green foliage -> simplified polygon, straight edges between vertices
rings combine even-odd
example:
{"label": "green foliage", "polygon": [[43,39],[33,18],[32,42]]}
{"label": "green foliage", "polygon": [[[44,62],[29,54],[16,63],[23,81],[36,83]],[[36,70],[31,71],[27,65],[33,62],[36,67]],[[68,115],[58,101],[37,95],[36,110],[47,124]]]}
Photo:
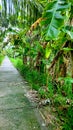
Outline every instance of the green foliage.
{"label": "green foliage", "polygon": [[61,94],[57,94],[53,96],[54,100],[53,98],[54,103],[56,106],[57,108],[59,106],[66,105],[66,100],[67,98],[62,96]]}
{"label": "green foliage", "polygon": [[33,89],[37,90],[42,86],[46,84],[46,75],[41,73],[41,74],[35,70],[31,70],[29,66],[24,65],[22,62],[23,61],[17,58],[15,59],[11,59],[14,64],[16,67],[20,72],[23,76],[29,83],[32,87]]}
{"label": "green foliage", "polygon": [[39,97],[45,99],[43,98],[48,98],[49,97],[48,92],[47,90],[46,92],[46,89],[42,87],[40,89],[39,87],[38,94],[39,92]]}
{"label": "green foliage", "polygon": [[[33,89],[37,90],[41,98],[51,98],[53,105],[56,105],[53,107],[57,107],[61,106],[66,105],[66,101],[67,99],[72,100],[72,86],[73,80],[70,76],[70,78],[66,77],[60,78],[59,77],[59,74],[56,74],[61,70],[60,65],[65,62],[64,61],[64,57],[63,56],[68,53],[69,54],[73,49],[69,45],[69,41],[73,41],[73,28],[70,24],[71,21],[73,16],[73,4],[72,0],[23,0],[19,1],[18,3],[18,0],[17,1],[13,1],[13,6],[15,14],[12,15],[9,11],[8,17],[9,21],[13,26],[17,24],[18,28],[17,30],[15,27],[13,32],[12,26],[8,28],[7,32],[8,34],[8,31],[11,36],[10,43],[10,48],[8,48],[7,52],[8,56],[13,57],[16,59],[12,59],[13,63]],[[63,127],[64,130],[68,130],[67,129],[71,130],[72,126],[72,108],[71,105],[67,111],[66,119],[65,116],[64,111],[58,111],[59,115],[63,117],[63,122],[65,118],[65,121]],[[41,15],[42,11],[44,11],[42,15],[43,19],[40,25],[35,30],[31,32],[28,34],[29,27],[37,18],[41,17]],[[55,58],[55,63],[57,62],[54,67],[52,67],[49,73],[48,70],[54,57],[56,56],[57,52],[61,50],[62,48],[63,52],[62,56],[59,56],[59,60]],[[23,55],[25,59],[26,57],[26,64],[23,64],[22,59]],[[68,46],[63,48],[62,47],[64,43],[65,43],[68,42]],[[60,79],[59,80],[59,84],[58,82],[55,83],[56,78]],[[50,76],[50,72],[53,75],[53,77]],[[49,41],[48,43],[46,42],[45,44],[45,41]],[[5,31],[3,36],[4,38],[5,33]],[[4,11],[5,15],[7,13]],[[71,71],[73,70],[70,67]],[[70,120],[68,122],[67,118],[68,119]],[[2,61],[1,59],[0,57],[0,61]],[[61,82],[62,80],[62,84],[61,86]],[[39,69],[36,68],[39,67]],[[20,3],[19,5],[17,4]],[[5,10],[5,6],[4,9]]]}
{"label": "green foliage", "polygon": [[48,82],[48,93],[49,97],[52,97],[54,95],[56,88],[55,89],[55,84],[53,84],[53,82],[51,78],[52,77],[49,77]]}
{"label": "green foliage", "polygon": [[64,96],[60,94],[57,94],[53,96],[54,100],[53,99],[54,103],[53,101],[54,105],[54,108],[55,106],[57,111],[58,117],[60,120],[62,128],[62,130],[72,130],[73,126],[73,104],[72,100],[68,99],[68,97],[64,97]]}
{"label": "green foliage", "polygon": [[68,109],[66,113],[65,122],[63,126],[63,130],[72,130],[73,128],[73,109],[72,104]]}
{"label": "green foliage", "polygon": [[0,4],[0,12],[2,8],[2,7]]}
{"label": "green foliage", "polygon": [[70,24],[70,26],[67,26],[62,30],[67,34],[68,38],[66,39],[73,40],[73,28]]}
{"label": "green foliage", "polygon": [[61,78],[63,77],[59,78],[60,79],[58,80],[63,82],[64,80],[64,85],[63,83],[62,87],[60,91],[62,92],[63,91],[68,98],[72,98],[72,88],[73,78],[67,77],[63,78],[65,77]]}
{"label": "green foliage", "polygon": [[4,58],[4,57],[1,53],[0,56],[0,66],[2,62]]}
{"label": "green foliage", "polygon": [[48,2],[48,3],[43,14],[43,19],[45,20],[42,21],[42,25],[45,25],[46,30],[45,28],[44,32],[46,40],[53,40],[57,39],[59,34],[60,34],[61,30],[65,25],[66,22],[67,24],[67,18],[68,16],[66,14],[69,9],[70,9],[71,6],[72,5],[65,0],[60,1],[62,0],[54,0],[56,1]]}
{"label": "green foliage", "polygon": [[51,43],[48,43],[45,50],[45,56],[47,60],[49,58],[52,51],[51,46],[49,44]]}

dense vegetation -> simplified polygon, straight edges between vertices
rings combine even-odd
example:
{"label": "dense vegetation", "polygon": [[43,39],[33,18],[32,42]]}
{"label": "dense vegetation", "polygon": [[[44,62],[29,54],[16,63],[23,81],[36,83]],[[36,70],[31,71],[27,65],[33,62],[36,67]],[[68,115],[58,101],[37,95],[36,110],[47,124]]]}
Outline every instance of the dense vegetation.
{"label": "dense vegetation", "polygon": [[4,55],[1,54],[0,57],[0,66],[4,58]]}
{"label": "dense vegetation", "polygon": [[9,57],[13,58],[12,60],[15,65],[20,71],[21,73],[29,83],[32,88],[37,90],[41,98],[50,98],[52,101],[52,105],[56,108],[57,112],[58,115],[62,123],[62,130],[72,130],[73,126],[73,120],[72,122],[73,114],[73,96],[72,98],[73,90],[73,12],[73,4],[72,0],[33,0],[16,0],[18,1],[12,0],[2,0],[2,3],[0,7],[0,28],[1,26],[0,35],[0,52],[5,54],[6,53]]}

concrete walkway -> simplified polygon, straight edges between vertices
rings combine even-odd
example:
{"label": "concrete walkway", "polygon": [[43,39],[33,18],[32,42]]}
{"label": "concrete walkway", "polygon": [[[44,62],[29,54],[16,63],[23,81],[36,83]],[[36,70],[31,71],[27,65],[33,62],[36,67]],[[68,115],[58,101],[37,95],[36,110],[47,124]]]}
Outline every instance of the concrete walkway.
{"label": "concrete walkway", "polygon": [[43,122],[38,112],[37,108],[34,108],[29,101],[25,95],[26,95],[27,87],[26,83],[25,82],[19,73],[13,66],[9,59],[7,58],[9,57],[5,57],[4,61],[3,62],[1,67],[0,65],[0,130],[47,130],[47,129],[43,123]]}

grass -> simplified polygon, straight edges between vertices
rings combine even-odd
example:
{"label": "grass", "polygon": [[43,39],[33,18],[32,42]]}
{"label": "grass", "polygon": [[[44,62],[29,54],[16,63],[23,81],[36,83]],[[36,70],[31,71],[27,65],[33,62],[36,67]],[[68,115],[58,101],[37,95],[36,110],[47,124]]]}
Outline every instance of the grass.
{"label": "grass", "polygon": [[23,64],[22,60],[21,60],[17,58],[18,59],[11,59],[11,60],[16,68],[17,68],[26,80],[27,82],[28,80],[28,82],[32,88],[33,89],[37,90],[38,91],[40,87],[47,85],[46,84],[46,75],[41,73],[41,74],[35,70],[30,69],[29,66],[23,65]]}
{"label": "grass", "polygon": [[40,73],[35,70],[30,69],[30,67],[23,64],[22,59],[17,58],[15,59],[11,59],[11,60],[16,68],[18,69],[25,79],[27,82],[28,80],[28,82],[32,89],[34,89],[38,91],[40,97],[43,98],[50,98],[52,100],[52,104],[55,109],[56,107],[56,113],[57,111],[58,118],[60,121],[61,126],[62,126],[60,130],[72,130],[73,126],[73,100],[71,88],[71,84],[69,84],[65,82],[66,83],[62,86],[57,85],[56,83],[52,83],[51,78],[48,79],[48,91],[45,91],[46,81],[46,74]]}

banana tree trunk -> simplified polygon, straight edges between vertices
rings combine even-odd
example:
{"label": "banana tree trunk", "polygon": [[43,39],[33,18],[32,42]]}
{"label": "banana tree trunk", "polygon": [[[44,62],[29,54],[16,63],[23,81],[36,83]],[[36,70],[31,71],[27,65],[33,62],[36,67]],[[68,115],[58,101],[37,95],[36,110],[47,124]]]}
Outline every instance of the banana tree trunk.
{"label": "banana tree trunk", "polygon": [[27,64],[27,56],[24,56],[23,54],[23,64]]}

